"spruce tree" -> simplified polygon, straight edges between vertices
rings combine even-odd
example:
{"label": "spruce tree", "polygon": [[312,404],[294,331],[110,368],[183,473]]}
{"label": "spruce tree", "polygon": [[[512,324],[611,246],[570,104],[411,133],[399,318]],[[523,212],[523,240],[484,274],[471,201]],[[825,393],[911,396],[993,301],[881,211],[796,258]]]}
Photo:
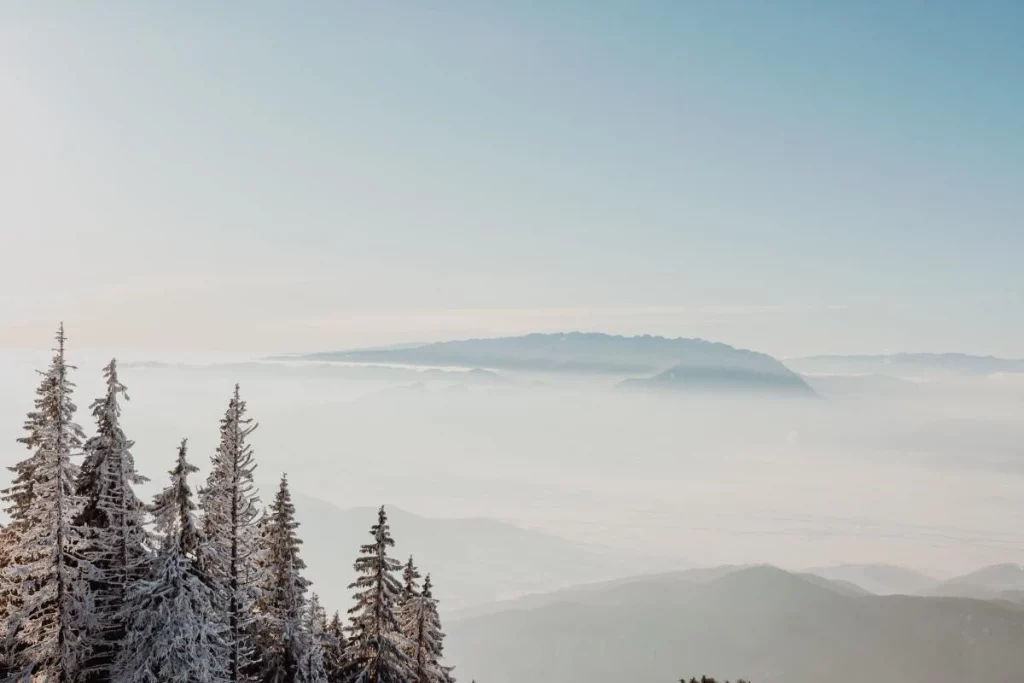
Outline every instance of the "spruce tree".
{"label": "spruce tree", "polygon": [[402,570],[402,589],[396,613],[403,634],[406,638],[405,649],[406,654],[412,659],[414,655],[414,642],[411,627],[407,628],[414,618],[414,613],[417,608],[417,598],[421,595],[419,581],[421,575],[415,564],[413,556],[411,554]]}
{"label": "spruce tree", "polygon": [[85,536],[79,555],[89,572],[89,583],[92,596],[92,614],[83,670],[87,680],[104,681],[109,679],[109,671],[124,633],[124,603],[133,584],[140,579],[148,561],[148,548],[152,545],[145,527],[146,507],[136,496],[133,487],[149,481],[137,472],[130,450],[133,444],[125,435],[120,425],[121,408],[118,396],[128,399],[126,389],[118,379],[116,360],[112,360],[104,369],[107,391],[90,406],[97,423],[97,434],[84,444],[85,457],[77,482],[77,494],[83,499],[84,505],[76,523],[84,528]]}
{"label": "spruce tree", "polygon": [[421,575],[414,562],[414,558],[410,555],[403,569],[402,576],[402,582],[403,586],[398,610],[399,622],[403,622],[403,613],[413,605],[414,598],[420,595],[419,579]]}
{"label": "spruce tree", "polygon": [[197,506],[193,500],[192,490],[187,477],[198,472],[199,468],[187,461],[187,439],[183,439],[179,447],[175,468],[170,471],[172,484],[156,495],[152,507],[152,514],[157,531],[161,535],[161,545],[165,547],[172,537],[185,555],[197,562],[203,538],[196,520]]}
{"label": "spruce tree", "polygon": [[341,619],[339,614],[336,610],[326,629],[326,640],[325,665],[329,683],[342,683],[343,679],[345,662],[345,655],[347,644]]}
{"label": "spruce tree", "polygon": [[371,527],[372,543],[361,546],[361,555],[353,566],[359,577],[349,588],[356,590],[354,597],[356,605],[349,610],[350,620],[345,680],[351,683],[410,683],[410,660],[404,650],[405,641],[396,616],[396,609],[403,589],[393,573],[401,568],[401,564],[387,555],[388,549],[394,545],[387,522],[385,508],[380,506],[377,523]]}
{"label": "spruce tree", "polygon": [[187,443],[183,440],[179,449],[176,466],[171,472],[171,483],[154,498],[153,512],[160,543],[149,578],[134,584],[127,601],[127,624],[125,640],[113,668],[113,683],[224,683],[226,676],[227,648],[224,639],[225,626],[217,611],[215,588],[201,570],[198,561],[201,535],[197,525],[188,476],[198,470],[187,461]]}
{"label": "spruce tree", "polygon": [[300,573],[307,567],[298,552],[302,542],[297,535],[298,526],[286,476],[282,476],[278,491],[262,524],[260,557],[263,575],[258,621],[262,657],[260,678],[267,683],[290,683],[294,681],[300,659],[303,655],[302,621],[305,596],[309,583]]}
{"label": "spruce tree", "polygon": [[326,614],[320,604],[318,596],[313,594],[303,609],[302,628],[302,633],[304,641],[294,680],[298,683],[328,683],[328,678],[325,659],[325,652],[328,642],[325,627]]}
{"label": "spruce tree", "polygon": [[56,337],[58,343],[50,367],[43,372],[33,412],[29,413],[25,426],[30,435],[19,440],[33,450],[33,454],[13,467],[14,483],[4,494],[11,520],[10,566],[5,571],[6,594],[11,598],[11,613],[5,630],[9,641],[10,665],[14,671],[31,672],[33,681],[41,683],[70,683],[75,680],[80,662],[81,642],[88,623],[88,593],[80,577],[80,568],[76,553],[82,542],[81,530],[74,522],[83,504],[74,489],[78,471],[70,459],[81,448],[84,434],[74,420],[76,408],[71,399],[74,386],[67,375],[72,368],[65,361],[65,336],[62,324]]}
{"label": "spruce tree", "polygon": [[259,500],[253,481],[254,462],[251,448],[246,441],[256,426],[246,415],[246,403],[240,397],[239,388],[237,384],[220,427],[220,442],[212,460],[212,468],[200,498],[204,517],[205,541],[201,558],[203,568],[215,585],[219,599],[218,608],[224,619],[228,649],[227,680],[231,683],[254,680],[258,657],[256,645],[254,608],[262,579],[257,556]]}
{"label": "spruce tree", "polygon": [[[17,669],[19,661],[13,630],[15,625],[13,617],[21,604],[19,597],[21,587],[19,577],[9,569],[14,567],[15,553],[27,524],[28,511],[34,496],[34,472],[38,458],[30,457],[7,468],[12,474],[10,487],[2,490],[2,494],[10,520],[0,535],[0,604],[3,608],[0,629],[3,639],[2,658],[0,674],[6,677]],[[49,420],[47,412],[41,409],[37,400],[36,409],[28,414],[23,428],[30,433],[16,440],[34,452],[42,442],[45,430]],[[54,392],[58,374],[49,371],[40,373],[42,378],[36,393],[40,396]],[[59,334],[63,333],[62,325]]]}

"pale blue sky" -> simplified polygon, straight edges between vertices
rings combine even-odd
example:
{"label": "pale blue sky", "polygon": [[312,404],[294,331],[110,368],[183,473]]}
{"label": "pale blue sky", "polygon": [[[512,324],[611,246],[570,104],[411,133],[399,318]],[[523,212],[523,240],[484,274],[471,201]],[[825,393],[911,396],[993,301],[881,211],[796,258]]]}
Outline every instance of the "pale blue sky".
{"label": "pale blue sky", "polygon": [[903,1],[389,2],[243,2],[11,2],[0,4],[0,228],[5,257],[0,273],[0,345],[24,346],[64,318],[85,345],[172,349],[297,349],[560,329],[701,336],[784,355],[837,351],[952,350],[1024,356],[1024,2]]}

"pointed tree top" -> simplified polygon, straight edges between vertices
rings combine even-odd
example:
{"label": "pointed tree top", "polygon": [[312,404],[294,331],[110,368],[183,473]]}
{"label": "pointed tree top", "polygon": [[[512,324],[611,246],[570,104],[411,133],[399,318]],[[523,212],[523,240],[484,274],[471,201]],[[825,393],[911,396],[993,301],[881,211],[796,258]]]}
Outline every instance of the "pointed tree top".
{"label": "pointed tree top", "polygon": [[402,576],[404,583],[404,595],[405,599],[412,598],[419,594],[419,587],[417,581],[421,575],[416,566],[412,555],[410,555],[403,571]]}
{"label": "pointed tree top", "polygon": [[106,379],[107,391],[107,398],[110,399],[119,393],[123,396],[125,400],[130,400],[128,395],[126,386],[119,382],[117,368],[117,359],[113,357],[103,370]]}
{"label": "pointed tree top", "polygon": [[108,390],[108,395],[115,393],[120,393],[124,395],[125,400],[129,399],[124,385],[120,383],[117,370],[117,362],[116,357],[111,359],[107,365],[102,369],[105,377]]}
{"label": "pointed tree top", "polygon": [[180,551],[185,554],[195,554],[202,543],[194,515],[197,506],[192,502],[192,490],[188,483],[188,477],[199,469],[187,461],[187,439],[183,438],[180,443],[175,468],[169,471],[170,484],[155,496],[151,510],[155,518],[157,529],[171,539]]}
{"label": "pointed tree top", "polygon": [[240,386],[237,382],[234,386],[233,394],[229,400],[225,417],[222,421],[223,426],[224,420],[235,421],[240,425],[246,425],[243,430],[243,436],[246,436],[258,427],[258,423],[255,423],[252,419],[243,417],[247,411],[247,402],[240,397]]}
{"label": "pointed tree top", "polygon": [[56,348],[53,348],[54,356],[53,360],[54,366],[65,366],[65,347],[66,337],[63,322],[61,322],[55,335],[55,340],[58,342]]}
{"label": "pointed tree top", "polygon": [[177,458],[177,467],[171,471],[172,475],[176,473],[185,473],[197,471],[199,470],[187,462],[188,438],[182,438],[179,447]]}
{"label": "pointed tree top", "polygon": [[175,468],[169,472],[174,477],[183,477],[198,471],[198,468],[187,461],[188,442],[188,438],[182,438],[179,446]]}
{"label": "pointed tree top", "polygon": [[432,598],[432,588],[431,575],[428,573],[425,578],[422,591],[422,596],[425,598]]}
{"label": "pointed tree top", "polygon": [[279,487],[277,493],[275,494],[274,501],[271,505],[271,509],[285,508],[283,507],[291,508],[291,497],[290,490],[286,474],[283,474],[280,480]]}
{"label": "pointed tree top", "polygon": [[93,401],[91,406],[93,415],[98,421],[101,433],[111,436],[119,430],[118,423],[121,413],[121,409],[118,400],[118,394],[128,401],[127,388],[118,379],[116,359],[112,359],[103,369],[106,386],[106,392],[104,396]]}
{"label": "pointed tree top", "polygon": [[199,470],[187,461],[188,443],[188,438],[182,438],[179,447],[177,455],[176,466],[170,473],[172,475],[184,473],[191,473]]}
{"label": "pointed tree top", "polygon": [[378,512],[378,523],[372,527],[370,532],[374,537],[378,545],[385,546],[393,546],[394,542],[390,535],[389,525],[387,523],[387,514],[382,504]]}

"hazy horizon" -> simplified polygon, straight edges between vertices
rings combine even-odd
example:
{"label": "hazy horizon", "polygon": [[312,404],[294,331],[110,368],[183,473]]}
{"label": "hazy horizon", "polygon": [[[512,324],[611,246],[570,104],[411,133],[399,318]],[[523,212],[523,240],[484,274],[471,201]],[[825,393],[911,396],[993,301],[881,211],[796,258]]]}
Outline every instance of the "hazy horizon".
{"label": "hazy horizon", "polygon": [[[188,437],[201,467],[215,445],[217,419],[237,381],[261,427],[254,436],[261,487],[268,496],[281,471],[288,471],[296,491],[345,507],[390,503],[423,516],[488,517],[627,552],[662,537],[665,555],[698,564],[774,563],[794,570],[839,563],[888,562],[946,576],[1022,557],[1024,537],[1016,528],[1018,494],[1024,498],[1024,473],[1012,455],[1022,433],[1018,407],[1024,399],[1024,375],[938,378],[920,385],[923,393],[903,396],[884,384],[808,402],[755,396],[713,397],[624,396],[613,391],[615,379],[501,372],[504,383],[449,391],[460,379],[362,378],[328,372],[331,363],[281,364],[244,354],[140,354],[121,358],[121,374],[131,397],[123,417],[141,466],[158,486],[179,438]],[[4,424],[0,436],[16,455],[23,414],[29,409],[36,369],[46,366],[47,352],[0,355],[8,381],[0,394]],[[76,364],[77,402],[83,407],[102,390],[99,370],[109,357],[72,347],[68,359]],[[324,472],[336,472],[335,484],[323,487]],[[137,366],[140,361],[167,361],[166,367]],[[91,420],[81,411],[78,420],[89,430]],[[730,499],[731,490],[744,497],[742,506]],[[342,424],[341,440],[327,447]],[[689,504],[672,502],[685,491]],[[413,384],[425,384],[424,391],[406,391]],[[963,452],[973,442],[984,450]],[[649,472],[634,471],[640,461]]]}

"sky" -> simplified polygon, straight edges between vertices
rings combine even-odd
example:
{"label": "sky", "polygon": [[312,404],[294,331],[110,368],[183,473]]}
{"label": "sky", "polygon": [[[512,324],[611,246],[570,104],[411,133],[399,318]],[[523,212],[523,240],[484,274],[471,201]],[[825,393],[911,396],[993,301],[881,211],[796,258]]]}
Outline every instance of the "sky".
{"label": "sky", "polygon": [[492,2],[74,2],[11,0],[0,8],[0,348],[46,347],[58,319],[80,347],[188,351],[296,351],[568,329],[703,337],[784,356],[835,352],[948,351],[1024,356],[1024,274],[1024,4],[1017,2],[804,1],[762,2]]}

